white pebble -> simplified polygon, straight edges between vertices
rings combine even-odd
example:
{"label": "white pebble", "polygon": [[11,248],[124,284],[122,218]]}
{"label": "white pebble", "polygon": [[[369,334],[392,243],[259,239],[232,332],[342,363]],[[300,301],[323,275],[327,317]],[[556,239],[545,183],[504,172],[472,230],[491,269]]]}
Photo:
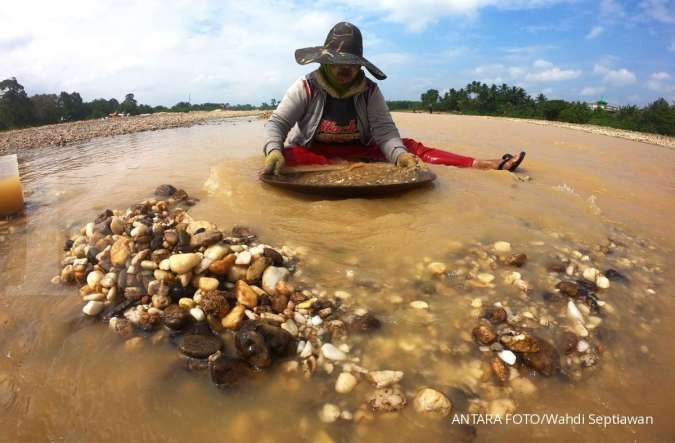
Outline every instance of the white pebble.
{"label": "white pebble", "polygon": [[498,252],[508,252],[511,250],[511,246],[509,242],[503,241],[498,241],[494,243],[494,249]]}
{"label": "white pebble", "polygon": [[447,270],[447,268],[445,264],[440,262],[431,262],[427,267],[430,272],[434,274],[439,275],[444,274]]}
{"label": "white pebble", "polygon": [[590,347],[589,343],[588,342],[584,340],[580,340],[577,344],[577,351],[581,353],[583,353],[587,351]]}
{"label": "white pebble", "polygon": [[330,360],[337,361],[342,361],[346,359],[346,354],[332,344],[330,343],[326,343],[321,346],[321,351],[324,357]]}
{"label": "white pebble", "polygon": [[307,341],[303,349],[300,354],[301,359],[302,358],[306,358],[310,357],[313,353],[313,347],[311,343],[312,342]]}
{"label": "white pebble", "polygon": [[338,377],[336,381],[335,388],[336,392],[344,394],[351,392],[357,384],[357,380],[355,376],[347,372],[342,372]]}
{"label": "white pebble", "polygon": [[586,268],[583,272],[583,277],[587,280],[593,282],[595,282],[597,277],[599,273],[598,269],[590,267],[591,268]]}
{"label": "white pebble", "polygon": [[281,328],[285,330],[291,334],[293,336],[297,336],[299,332],[298,328],[294,321],[289,319],[285,322],[281,324]]}
{"label": "white pebble", "polygon": [[347,299],[351,298],[351,294],[349,292],[341,290],[337,290],[339,291],[335,291],[334,295],[338,298],[343,299]]}
{"label": "white pebble", "polygon": [[495,276],[491,274],[487,273],[481,273],[477,275],[478,280],[482,282],[483,283],[488,284],[492,282],[495,278]]}
{"label": "white pebble", "polygon": [[238,252],[235,263],[237,265],[246,265],[250,264],[252,256],[251,255],[250,251],[243,251],[239,253]]}
{"label": "white pebble", "polygon": [[428,303],[424,301],[418,300],[410,302],[410,306],[415,309],[428,309],[429,307]]}
{"label": "white pebble", "polygon": [[319,326],[323,323],[323,319],[319,316],[317,315],[313,317],[310,320],[311,325],[315,326]]}
{"label": "white pebble", "polygon": [[340,416],[341,413],[340,408],[333,404],[327,403],[323,407],[319,415],[321,421],[325,423],[332,423],[336,421]]}
{"label": "white pebble", "polygon": [[509,365],[514,365],[516,361],[516,356],[512,351],[508,350],[503,350],[498,353],[499,358]]}
{"label": "white pebble", "polygon": [[90,301],[83,307],[82,312],[85,314],[91,316],[95,316],[100,313],[103,309],[104,307],[104,303],[100,301]]}
{"label": "white pebble", "polygon": [[609,288],[610,284],[610,282],[608,278],[604,276],[598,276],[596,280],[596,285],[600,288],[604,289]]}
{"label": "white pebble", "polygon": [[568,303],[567,309],[569,317],[573,319],[578,321],[583,324],[583,317],[581,313],[575,303],[571,300]]}
{"label": "white pebble", "polygon": [[196,321],[200,322],[205,320],[205,315],[201,308],[196,307],[191,309],[189,311],[191,315]]}

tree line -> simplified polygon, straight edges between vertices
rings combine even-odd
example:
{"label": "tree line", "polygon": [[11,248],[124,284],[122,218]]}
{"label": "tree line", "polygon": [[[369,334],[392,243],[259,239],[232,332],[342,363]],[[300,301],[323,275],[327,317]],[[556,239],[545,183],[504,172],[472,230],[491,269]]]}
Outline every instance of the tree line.
{"label": "tree line", "polygon": [[391,110],[430,110],[475,115],[486,115],[541,119],[574,123],[592,124],[636,131],[671,135],[675,135],[675,104],[661,98],[641,108],[633,105],[622,106],[617,108],[608,107],[606,102],[600,101],[592,107],[586,103],[578,101],[550,100],[544,95],[540,94],[533,98],[523,88],[504,84],[498,86],[485,84],[474,80],[459,90],[451,89],[441,95],[437,89],[430,89],[420,95],[420,101],[391,101],[387,102]]}
{"label": "tree line", "polygon": [[121,102],[114,98],[109,99],[99,98],[88,102],[84,101],[78,92],[62,92],[58,94],[37,94],[29,97],[24,88],[13,76],[0,82],[0,130],[4,130],[72,121],[103,118],[115,113],[130,115],[136,115],[160,112],[179,112],[223,110],[239,110],[274,109],[278,103],[274,98],[269,103],[265,102],[258,106],[248,104],[240,105],[232,105],[228,103],[214,103],[192,104],[188,102],[180,102],[170,107],[139,104],[133,93],[127,94]]}

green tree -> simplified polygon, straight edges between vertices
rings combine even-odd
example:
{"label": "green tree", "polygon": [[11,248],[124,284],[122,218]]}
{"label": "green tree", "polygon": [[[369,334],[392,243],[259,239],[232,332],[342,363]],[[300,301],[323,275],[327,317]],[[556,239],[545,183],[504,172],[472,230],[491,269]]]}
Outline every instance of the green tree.
{"label": "green tree", "polygon": [[422,94],[421,95],[421,100],[424,106],[434,105],[438,102],[439,96],[439,91],[435,89],[430,89],[426,92]]}
{"label": "green tree", "polygon": [[560,119],[560,115],[566,107],[568,103],[563,100],[550,100],[545,103],[543,107],[543,115],[546,120],[556,121]]}
{"label": "green tree", "polygon": [[29,97],[32,105],[32,124],[42,125],[56,123],[59,121],[60,113],[58,102],[58,96],[55,94],[40,94]]}
{"label": "green tree", "polygon": [[117,101],[105,100],[107,99],[100,98],[88,103],[88,118],[100,118],[105,117],[114,112],[118,105]]}
{"label": "green tree", "polygon": [[117,112],[132,115],[136,115],[139,113],[138,109],[138,105],[133,93],[127,93],[124,100],[118,107]]}
{"label": "green tree", "polygon": [[0,82],[0,129],[5,129],[21,127],[31,124],[32,118],[32,104],[25,91],[23,86],[13,77]]}
{"label": "green tree", "polygon": [[671,105],[663,98],[659,98],[644,109],[642,113],[642,127],[648,131],[666,135],[675,135],[675,104]]}
{"label": "green tree", "polygon": [[592,110],[584,103],[578,102],[574,102],[569,104],[560,112],[559,119],[562,121],[572,123],[579,123],[583,124],[588,123],[593,115]]}
{"label": "green tree", "polygon": [[181,101],[172,106],[170,110],[172,112],[190,112],[191,110],[191,104],[188,102]]}
{"label": "green tree", "polygon": [[87,111],[82,99],[78,92],[69,93],[65,92],[61,92],[57,101],[59,109],[60,119],[64,121],[74,121],[83,119],[87,116]]}

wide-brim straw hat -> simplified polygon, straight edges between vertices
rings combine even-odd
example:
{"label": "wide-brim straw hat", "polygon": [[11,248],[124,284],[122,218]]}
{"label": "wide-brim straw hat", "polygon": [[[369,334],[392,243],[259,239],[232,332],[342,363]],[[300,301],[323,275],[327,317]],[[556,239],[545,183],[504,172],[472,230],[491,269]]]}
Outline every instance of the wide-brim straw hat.
{"label": "wide-brim straw hat", "polygon": [[323,46],[310,47],[298,49],[294,52],[297,63],[303,65],[311,63],[332,64],[351,64],[364,66],[373,76],[379,80],[383,80],[387,77],[382,71],[369,61],[363,57],[363,44],[362,35],[357,26],[347,22],[340,22],[330,30]]}

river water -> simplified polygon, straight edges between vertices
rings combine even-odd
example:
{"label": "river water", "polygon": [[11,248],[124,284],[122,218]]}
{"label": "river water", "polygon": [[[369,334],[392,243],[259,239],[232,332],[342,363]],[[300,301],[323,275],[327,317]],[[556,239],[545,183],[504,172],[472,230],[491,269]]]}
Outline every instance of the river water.
{"label": "river water", "polygon": [[[437,147],[488,159],[524,149],[528,153],[521,175],[431,166],[438,178],[432,187],[389,198],[330,200],[284,193],[259,182],[263,121],[240,119],[200,126],[98,139],[85,143],[18,152],[27,203],[26,217],[0,224],[0,441],[291,441],[519,441],[531,439],[562,441],[673,441],[675,424],[672,419],[675,353],[672,341],[675,332],[674,237],[672,223],[675,213],[675,152],[667,148],[570,130],[495,119],[441,115],[396,114],[401,134]],[[225,230],[235,224],[249,226],[265,243],[302,249],[301,278],[328,291],[348,291],[347,306],[371,310],[384,322],[376,334],[353,338],[352,351],[368,369],[393,369],[405,372],[402,385],[410,404],[399,413],[382,415],[371,421],[341,420],[323,425],[317,413],[326,402],[354,413],[371,389],[364,380],[348,395],[334,393],[336,374],[317,373],[311,380],[279,370],[265,371],[237,392],[222,392],[212,385],[206,373],[185,372],[173,346],[165,341],[148,339],[141,348],[132,348],[101,323],[81,318],[82,303],[76,288],[49,283],[60,271],[63,241],[105,209],[123,209],[146,198],[162,182],[182,187],[201,201],[189,211],[195,219],[209,220]],[[511,381],[501,386],[484,369],[486,354],[470,338],[481,308],[497,302],[533,317],[547,340],[566,329],[565,304],[541,296],[553,290],[558,277],[546,268],[562,256],[605,270],[612,267],[630,280],[599,291],[602,321],[587,338],[601,358],[589,368],[570,367],[565,375],[545,377],[521,367]],[[473,411],[491,412],[506,401],[518,414],[582,414],[586,424],[550,425],[452,424],[453,415]],[[510,270],[489,263],[495,241],[509,241],[514,252],[528,254],[527,264],[518,270],[529,286],[527,293],[503,281]],[[446,393],[454,404],[452,417],[434,421],[416,413],[412,405],[415,392],[425,385]],[[593,415],[653,416],[653,424],[592,425]],[[429,262],[443,262],[450,272],[441,279],[428,275]],[[476,284],[476,272],[496,275],[494,284]],[[428,309],[413,309],[410,301],[426,301]]]}

